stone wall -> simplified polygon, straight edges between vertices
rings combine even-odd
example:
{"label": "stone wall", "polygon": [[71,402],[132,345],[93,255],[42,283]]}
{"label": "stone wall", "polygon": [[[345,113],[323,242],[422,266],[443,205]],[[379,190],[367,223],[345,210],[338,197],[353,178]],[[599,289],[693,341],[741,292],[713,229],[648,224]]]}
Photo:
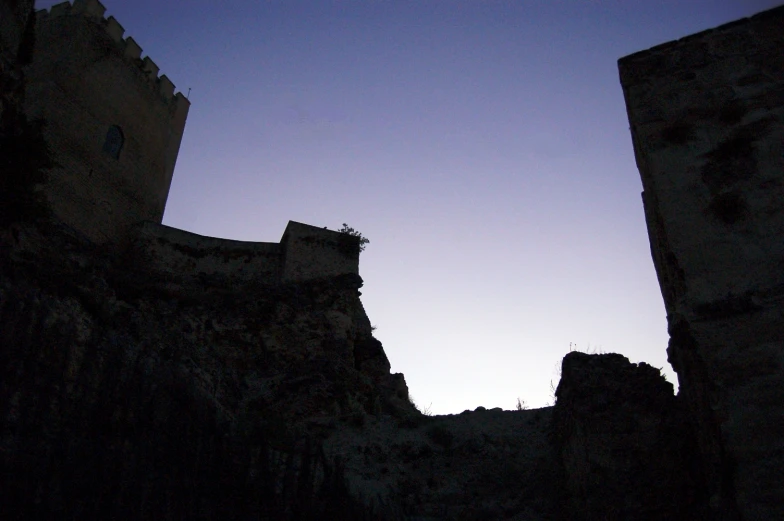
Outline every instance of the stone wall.
{"label": "stone wall", "polygon": [[561,377],[556,393],[557,400],[553,420],[554,443],[564,469],[567,518],[573,521],[607,519],[693,520],[705,518],[707,500],[699,469],[701,462],[683,410],[674,394],[672,384],[666,381],[659,370],[645,363],[633,364],[621,354],[591,355],[573,351],[563,358]]}
{"label": "stone wall", "polygon": [[239,283],[252,281],[273,284],[278,283],[281,279],[282,265],[282,255],[280,243],[253,242],[237,241],[207,237],[150,222],[145,222],[135,227],[137,253],[141,253],[149,269],[169,274],[208,275],[215,279],[219,278],[226,281]]}
{"label": "stone wall", "polygon": [[209,276],[213,281],[219,279],[228,284],[254,283],[271,285],[345,275],[358,276],[359,251],[357,238],[342,233],[289,221],[280,243],[237,241],[203,236],[151,222],[145,222],[134,226],[128,254],[133,256],[155,273],[163,277],[188,278]]}
{"label": "stone wall", "polygon": [[19,49],[34,1],[32,0],[3,0],[0,4],[0,49],[3,53],[13,57],[17,56]]}
{"label": "stone wall", "polygon": [[5,133],[5,128],[16,124],[17,113],[21,103],[23,87],[21,65],[28,56],[21,56],[20,49],[23,49],[23,42],[29,46],[29,24],[34,19],[31,15],[33,6],[33,0],[1,0],[0,5],[0,132]]}
{"label": "stone wall", "polygon": [[290,221],[284,233],[281,243],[284,249],[283,281],[306,280],[312,278],[345,274],[358,274],[358,267],[360,248],[359,238],[354,236],[296,222]]}
{"label": "stone wall", "polygon": [[[30,119],[41,118],[46,122],[44,134],[59,166],[52,170],[47,191],[53,210],[64,221],[97,242],[114,241],[124,233],[127,226],[145,220],[161,222],[190,103],[181,93],[174,94],[174,84],[165,76],[158,76],[158,68],[148,56],[141,60],[141,49],[131,37],[123,38],[123,29],[113,17],[103,18],[105,8],[96,0],[75,0],[73,5],[66,2],[54,6],[48,11],[38,11],[36,18],[36,43],[32,62],[26,69],[26,110]],[[119,154],[107,153],[105,146],[111,127],[119,127],[122,143]]]}
{"label": "stone wall", "polygon": [[652,252],[668,315],[670,338],[668,357],[679,377],[681,394],[691,410],[696,427],[714,515],[723,519],[784,519],[784,440],[784,317],[784,123],[784,6],[620,59],[619,66],[637,163],[643,183],[643,199]]}

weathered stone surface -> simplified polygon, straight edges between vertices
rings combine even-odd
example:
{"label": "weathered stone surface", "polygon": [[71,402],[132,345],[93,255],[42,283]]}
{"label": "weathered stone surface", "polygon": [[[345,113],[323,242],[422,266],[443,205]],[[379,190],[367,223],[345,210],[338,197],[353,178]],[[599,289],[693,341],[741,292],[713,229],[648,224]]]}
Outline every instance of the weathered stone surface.
{"label": "weathered stone surface", "polygon": [[142,265],[103,251],[53,226],[44,236],[33,226],[15,226],[15,234],[3,234],[0,267],[0,487],[14,499],[0,505],[3,519],[72,517],[126,519],[367,519],[485,519],[546,520],[559,518],[560,465],[549,438],[551,409],[524,411],[479,410],[446,417],[425,417],[412,407],[402,375],[391,375],[383,346],[373,337],[356,289],[362,282],[356,275],[274,286],[246,284],[240,291],[200,275],[159,278]]}
{"label": "weathered stone surface", "polygon": [[159,78],[157,68],[148,56],[143,60],[127,52],[139,48],[131,38],[117,40],[117,26],[102,17],[105,9],[98,0],[74,0],[73,5],[65,1],[35,15],[35,44],[30,63],[25,67],[26,85],[25,111],[30,119],[45,119],[48,123],[43,132],[58,166],[52,169],[47,191],[51,206],[58,217],[96,242],[114,242],[124,235],[130,225],[146,220],[161,223],[190,104],[182,92],[171,97],[172,83]]}
{"label": "weathered stone surface", "polygon": [[4,235],[0,268],[0,453],[4,519],[71,517],[96,519],[224,519],[320,517],[335,504],[360,505],[340,489],[346,478],[339,464],[324,455],[323,440],[343,428],[362,423],[367,415],[391,414],[400,419],[419,415],[407,400],[389,392],[400,379],[368,361],[384,356],[382,350],[364,358],[369,374],[355,361],[354,346],[369,344],[369,322],[354,319],[363,312],[357,296],[358,277],[322,279],[307,284],[247,287],[242,293],[214,285],[202,277],[157,280],[141,266],[130,265],[63,234],[40,235],[34,227],[17,227],[15,236]]}
{"label": "weathered stone surface", "polygon": [[679,377],[680,391],[694,421],[714,516],[723,519],[784,519],[784,474],[774,471],[784,466],[784,363],[784,323],[781,304],[784,291],[784,56],[781,50],[784,31],[784,6],[624,58],[619,63],[637,163],[644,187],[643,198],[652,251],[668,315],[670,337],[668,357]]}
{"label": "weathered stone surface", "polygon": [[26,60],[23,56],[20,61],[20,50],[23,50],[26,36],[25,34],[31,14],[33,10],[34,0],[4,0],[0,2],[0,54],[5,54],[14,64],[18,61],[25,62]]}
{"label": "weathered stone surface", "polygon": [[34,0],[1,0],[0,5],[0,135],[5,134],[18,124],[17,120],[20,114],[24,88],[23,81],[22,66],[29,61],[33,37],[33,19],[32,14]]}
{"label": "weathered stone surface", "polygon": [[590,355],[573,351],[563,359],[561,379],[556,392],[553,431],[556,447],[564,467],[565,485],[569,507],[568,518],[576,520],[615,519],[650,519],[662,520],[703,519],[705,500],[698,472],[699,461],[685,417],[676,400],[672,385],[654,368],[644,363],[632,364],[624,356],[617,354]]}
{"label": "weathered stone surface", "polygon": [[402,422],[389,417],[370,418],[362,430],[343,431],[325,441],[325,454],[340,454],[349,479],[348,485],[354,496],[361,497],[377,511],[394,512],[396,519],[446,520],[461,519],[561,520],[562,477],[557,457],[549,438],[552,408],[518,411],[487,410],[480,408],[473,412],[466,411],[459,415],[424,417],[415,422]]}

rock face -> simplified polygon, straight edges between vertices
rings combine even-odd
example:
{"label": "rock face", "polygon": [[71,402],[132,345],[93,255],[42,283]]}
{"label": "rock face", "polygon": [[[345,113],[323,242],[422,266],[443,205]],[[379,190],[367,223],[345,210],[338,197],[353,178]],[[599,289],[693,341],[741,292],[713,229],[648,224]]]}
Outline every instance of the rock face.
{"label": "rock face", "polygon": [[238,290],[200,275],[159,278],[135,258],[107,254],[52,224],[44,235],[32,226],[16,225],[14,234],[3,235],[0,269],[0,484],[5,498],[0,509],[3,519],[394,519],[559,519],[561,473],[549,436],[551,409],[524,411],[481,411],[446,417],[424,417],[410,404],[403,375],[392,375],[382,345],[370,335],[370,325],[358,297],[359,277],[343,276],[275,286],[245,284]]}
{"label": "rock face", "polygon": [[624,58],[619,63],[638,167],[644,187],[643,198],[653,257],[667,310],[670,336],[669,359],[680,379],[680,393],[694,421],[714,517],[722,519],[784,519],[784,436],[784,321],[781,314],[784,295],[784,60],[784,6]]}
{"label": "rock face", "polygon": [[650,519],[662,520],[703,519],[705,499],[698,469],[699,461],[686,418],[674,395],[672,385],[664,379],[658,370],[644,363],[633,364],[620,354],[590,355],[573,351],[563,359],[561,380],[556,391],[557,403],[555,408],[553,428],[555,443],[565,470],[569,518],[574,520],[613,519]]}
{"label": "rock face", "polygon": [[689,468],[689,440],[670,386],[653,367],[630,364],[622,355],[567,355],[556,406],[530,411],[478,410],[450,416],[426,417],[411,406],[403,375],[393,375],[381,343],[373,338],[357,290],[362,281],[354,274],[280,285],[251,284],[227,285],[222,277],[164,274],[132,256],[116,256],[51,223],[44,233],[32,225],[18,225],[0,241],[0,485],[7,499],[0,506],[2,519],[367,519],[398,520],[509,519],[513,520],[610,519],[679,519],[669,514],[698,512],[701,488]]}
{"label": "rock face", "polygon": [[0,133],[6,133],[18,124],[17,119],[20,114],[23,91],[23,77],[21,67],[29,61],[32,44],[33,25],[31,24],[33,0],[23,0],[7,1],[0,2]]}
{"label": "rock face", "polygon": [[66,517],[88,519],[283,519],[323,515],[331,508],[350,508],[339,465],[323,453],[323,439],[342,425],[361,424],[367,415],[389,414],[401,419],[418,414],[408,401],[403,377],[390,375],[386,355],[373,339],[356,290],[362,282],[356,276],[269,287],[249,285],[241,292],[212,285],[202,277],[157,280],[142,267],[104,255],[77,239],[51,231],[44,237],[33,228],[17,227],[14,242],[4,242],[0,273],[0,458],[3,519],[44,519]]}

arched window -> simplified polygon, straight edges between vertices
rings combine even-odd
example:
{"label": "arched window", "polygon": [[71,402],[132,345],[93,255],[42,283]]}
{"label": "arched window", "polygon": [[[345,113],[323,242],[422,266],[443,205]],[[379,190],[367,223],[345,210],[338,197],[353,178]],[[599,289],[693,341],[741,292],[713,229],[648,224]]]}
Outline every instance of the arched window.
{"label": "arched window", "polygon": [[124,143],[124,137],[122,131],[119,126],[113,125],[108,129],[103,147],[103,152],[118,160]]}

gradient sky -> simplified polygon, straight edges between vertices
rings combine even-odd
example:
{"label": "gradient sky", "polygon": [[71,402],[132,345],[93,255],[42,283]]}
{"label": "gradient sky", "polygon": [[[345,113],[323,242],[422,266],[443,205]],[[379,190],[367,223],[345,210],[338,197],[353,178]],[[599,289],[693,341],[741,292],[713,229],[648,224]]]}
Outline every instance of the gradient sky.
{"label": "gradient sky", "polygon": [[[396,373],[403,372],[417,405],[439,415],[479,407],[513,409],[518,397],[534,408],[551,403],[561,359],[574,343],[581,350],[616,352],[661,368],[674,385],[678,380],[666,360],[667,333],[664,307],[650,254],[640,194],[642,187],[635,164],[616,61],[623,56],[781,4],[780,0],[647,1],[457,0],[274,1],[252,0],[102,0],[107,9],[184,94],[189,92],[192,104],[163,223],[204,235],[251,241],[278,241],[289,219],[337,230],[346,222],[371,240],[360,261],[364,305]],[[38,0],[37,7],[46,8],[58,2]]]}

